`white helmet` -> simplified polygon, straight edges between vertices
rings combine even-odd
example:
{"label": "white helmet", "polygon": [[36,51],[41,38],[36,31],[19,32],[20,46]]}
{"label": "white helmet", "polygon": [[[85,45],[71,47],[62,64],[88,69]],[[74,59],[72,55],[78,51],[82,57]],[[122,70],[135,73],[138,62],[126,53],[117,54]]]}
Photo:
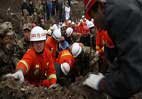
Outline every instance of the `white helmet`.
{"label": "white helmet", "polygon": [[87,21],[87,26],[90,28],[94,27],[94,23],[91,21]]}
{"label": "white helmet", "polygon": [[48,34],[48,32],[45,28],[44,33],[47,34]]}
{"label": "white helmet", "polygon": [[69,73],[70,69],[70,65],[67,63],[65,62],[61,64],[61,68],[62,72],[66,75]]}
{"label": "white helmet", "polygon": [[54,31],[54,30],[58,29],[58,28],[57,24],[53,24],[52,28],[51,26],[50,29]]}
{"label": "white helmet", "polygon": [[30,41],[37,41],[46,40],[46,34],[43,29],[43,28],[39,26],[35,26],[31,31],[30,36]]}
{"label": "white helmet", "polygon": [[59,29],[57,29],[53,31],[52,36],[55,40],[60,41],[62,37],[61,34],[61,30]]}
{"label": "white helmet", "polygon": [[72,55],[75,57],[76,57],[81,53],[82,49],[82,47],[78,44],[80,43],[74,43],[71,48]]}
{"label": "white helmet", "polygon": [[72,32],[73,34],[73,29],[70,27],[69,27],[66,29],[66,33],[67,37],[71,36]]}

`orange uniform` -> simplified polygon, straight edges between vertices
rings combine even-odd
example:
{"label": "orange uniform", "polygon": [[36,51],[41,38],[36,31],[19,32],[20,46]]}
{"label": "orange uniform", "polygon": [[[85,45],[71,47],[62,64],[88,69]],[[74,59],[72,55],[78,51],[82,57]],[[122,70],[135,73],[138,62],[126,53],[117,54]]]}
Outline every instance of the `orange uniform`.
{"label": "orange uniform", "polygon": [[86,35],[88,35],[90,33],[90,29],[88,28],[86,23],[84,22],[83,22],[79,24],[78,28],[78,32],[85,36]]}
{"label": "orange uniform", "polygon": [[105,45],[110,48],[114,48],[114,46],[113,42],[109,36],[107,31],[105,30],[100,30],[102,31],[97,31],[96,34],[96,51],[98,51],[100,55],[103,54],[104,50],[104,45]]}
{"label": "orange uniform", "polygon": [[51,51],[54,62],[56,59],[56,54],[58,47],[58,43],[54,38],[50,36],[50,37],[47,38],[46,43],[46,48],[47,48]]}
{"label": "orange uniform", "polygon": [[65,62],[67,62],[70,66],[71,69],[74,68],[75,59],[74,58],[70,52],[69,50],[62,50],[59,54],[57,61],[60,65],[61,64]]}
{"label": "orange uniform", "polygon": [[56,83],[56,72],[53,64],[53,60],[50,52],[47,48],[45,48],[43,53],[41,54],[37,54],[33,48],[30,48],[25,54],[22,59],[22,60],[19,61],[16,67],[16,71],[17,70],[21,69],[23,72],[26,80],[30,81],[29,82],[38,86],[40,85],[43,86],[47,86],[47,87],[51,85]]}

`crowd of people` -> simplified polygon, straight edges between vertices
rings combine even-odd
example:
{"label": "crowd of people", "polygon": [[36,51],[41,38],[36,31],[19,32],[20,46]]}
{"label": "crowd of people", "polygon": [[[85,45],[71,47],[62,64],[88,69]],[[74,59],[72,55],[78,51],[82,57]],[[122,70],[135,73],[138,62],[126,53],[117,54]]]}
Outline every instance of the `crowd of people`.
{"label": "crowd of people", "polygon": [[[51,24],[48,28],[43,26],[39,21],[34,23],[26,22],[23,25],[23,35],[22,39],[16,39],[17,35],[13,32],[12,24],[9,22],[5,22],[0,25],[0,47],[1,45],[0,54],[0,61],[1,67],[10,68],[4,73],[8,73],[3,77],[13,77],[20,80],[21,82],[28,81],[36,86],[44,86],[50,88],[54,88],[59,85],[63,85],[71,83],[75,81],[79,76],[88,74],[90,72],[95,72],[94,74],[90,74],[88,78],[82,84],[92,88],[100,92],[104,92],[111,96],[114,99],[119,99],[123,98],[128,99],[134,94],[141,91],[141,61],[141,40],[140,36],[142,26],[141,23],[142,21],[141,6],[138,5],[136,0],[118,0],[112,0],[84,0],[85,8],[85,14],[78,21],[74,20],[70,20],[70,13],[69,15],[71,5],[70,0],[68,0],[67,5],[65,8],[66,15],[63,17],[61,12],[63,9],[59,7],[65,4],[62,0],[58,0],[58,9],[55,0],[48,0],[46,1],[40,2],[37,4],[43,11],[36,11],[37,15],[41,15],[42,19],[46,20],[54,15],[58,15],[58,21]],[[32,0],[30,0],[28,5],[26,0],[24,0],[22,7],[23,16],[28,14],[30,16],[34,15],[36,6],[33,6]],[[46,3],[46,7],[42,5]],[[126,3],[129,2],[130,4]]]}
{"label": "crowd of people", "polygon": [[71,6],[71,2],[70,0],[64,1],[66,0],[38,0],[34,2],[32,1],[34,0],[23,0],[23,3],[21,4],[22,14],[24,18],[23,19],[23,23],[28,22],[42,23],[49,20],[50,18],[55,17],[61,22],[65,20],[71,19],[70,18]]}
{"label": "crowd of people", "polygon": [[[75,81],[76,77],[87,74],[87,68],[89,72],[89,70],[87,66],[89,62],[89,60],[85,60],[85,58],[91,59],[90,54],[92,58],[94,57],[95,49],[95,32],[95,27],[93,21],[94,20],[87,20],[83,14],[79,21],[74,22],[73,20],[70,20],[69,13],[68,11],[67,17],[63,20],[60,21],[58,18],[54,20],[50,24],[48,28],[44,26],[45,24],[46,23],[41,24],[40,22],[26,21],[24,21],[22,29],[22,31],[18,33],[15,33],[11,22],[5,22],[0,24],[1,36],[0,34],[1,40],[1,45],[5,46],[1,52],[1,65],[5,65],[0,67],[4,71],[0,74],[13,73],[11,74],[6,75],[7,77],[11,76],[22,81],[22,82],[26,80],[33,84],[37,86],[45,86],[49,87],[51,85],[56,85],[56,82],[60,84],[61,85],[65,85],[66,78],[71,83]],[[32,17],[34,14],[34,3],[30,0],[28,4],[26,0],[23,0],[22,9],[22,15],[25,17]],[[41,2],[37,1],[39,5],[43,3],[44,2]],[[40,11],[44,14],[40,15],[43,17],[45,13],[42,11]],[[68,0],[67,4],[71,6],[71,5]],[[15,67],[17,72],[11,73],[15,71]],[[79,65],[80,61],[84,62],[80,64]],[[7,67],[6,64],[7,64],[9,65]],[[5,56],[5,58],[2,57]],[[8,68],[10,69],[5,69]]]}

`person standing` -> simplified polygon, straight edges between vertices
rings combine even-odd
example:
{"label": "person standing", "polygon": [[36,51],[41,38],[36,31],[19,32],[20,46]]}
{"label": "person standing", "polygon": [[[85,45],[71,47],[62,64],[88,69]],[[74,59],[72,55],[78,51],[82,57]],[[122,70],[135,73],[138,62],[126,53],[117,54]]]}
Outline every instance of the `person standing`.
{"label": "person standing", "polygon": [[110,52],[105,52],[108,51],[104,49],[105,53],[110,54],[115,51],[115,55],[113,61],[108,60],[106,56],[107,61],[110,61],[111,65],[109,65],[108,72],[104,74],[100,73],[96,74],[90,74],[88,78],[82,83],[98,91],[102,91],[108,93],[112,98],[113,99],[130,99],[130,97],[136,93],[141,91],[142,89],[142,57],[142,48],[142,41],[141,37],[142,33],[142,8],[141,10],[142,1],[140,0],[84,0],[85,6],[85,13],[87,18],[93,18],[95,23],[96,27],[107,30],[109,35],[114,43],[115,44],[115,48]]}
{"label": "person standing", "polygon": [[58,0],[57,13],[57,14],[59,17],[59,21],[62,22],[64,21],[64,0]]}
{"label": "person standing", "polygon": [[50,19],[51,15],[52,17],[52,0],[48,0],[46,1],[47,7],[46,5],[47,9],[46,7],[47,11],[47,20]]}
{"label": "person standing", "polygon": [[25,53],[30,47],[30,32],[32,28],[32,24],[31,23],[27,23],[23,25],[23,36],[21,39],[20,37],[17,43],[17,44],[21,50],[20,51],[20,56],[22,57]]}
{"label": "person standing", "polygon": [[29,16],[32,16],[34,13],[34,5],[32,0],[29,0]]}
{"label": "person standing", "polygon": [[69,5],[67,3],[65,6],[65,20],[69,20],[70,18],[70,12],[71,10]]}
{"label": "person standing", "polygon": [[61,30],[59,29],[55,29],[52,34],[52,35],[47,38],[46,42],[46,46],[51,52],[54,62],[55,62],[56,59],[58,55],[57,56],[58,52],[58,47],[59,43],[62,38],[61,34]]}

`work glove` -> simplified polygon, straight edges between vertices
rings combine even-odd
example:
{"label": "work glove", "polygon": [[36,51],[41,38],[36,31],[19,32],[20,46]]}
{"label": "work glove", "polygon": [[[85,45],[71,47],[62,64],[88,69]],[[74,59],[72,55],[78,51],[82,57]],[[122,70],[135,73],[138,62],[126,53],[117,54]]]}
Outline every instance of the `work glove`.
{"label": "work glove", "polygon": [[89,76],[83,83],[83,85],[86,85],[96,90],[99,90],[99,84],[100,80],[104,78],[103,74],[101,73],[97,74],[89,74]]}
{"label": "work glove", "polygon": [[24,76],[22,70],[19,70],[13,74],[8,74],[4,76],[7,77],[15,77],[13,78],[20,80],[18,81],[24,82]]}

